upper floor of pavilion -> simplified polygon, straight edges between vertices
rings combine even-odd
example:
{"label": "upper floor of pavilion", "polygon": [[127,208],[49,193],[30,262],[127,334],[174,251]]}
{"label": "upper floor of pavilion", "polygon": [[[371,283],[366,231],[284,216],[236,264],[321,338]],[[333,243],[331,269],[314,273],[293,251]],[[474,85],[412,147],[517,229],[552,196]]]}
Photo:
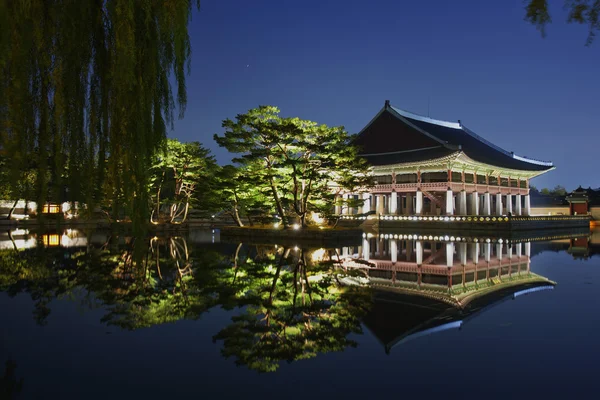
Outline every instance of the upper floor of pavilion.
{"label": "upper floor of pavilion", "polygon": [[498,177],[508,177],[526,180],[542,174],[555,168],[552,162],[540,161],[520,156],[503,149],[471,131],[459,121],[453,122],[439,120],[414,114],[394,107],[386,100],[385,105],[358,135],[355,144],[361,148],[361,154],[373,167],[375,173],[408,173],[412,171],[430,172],[437,171],[453,171]]}

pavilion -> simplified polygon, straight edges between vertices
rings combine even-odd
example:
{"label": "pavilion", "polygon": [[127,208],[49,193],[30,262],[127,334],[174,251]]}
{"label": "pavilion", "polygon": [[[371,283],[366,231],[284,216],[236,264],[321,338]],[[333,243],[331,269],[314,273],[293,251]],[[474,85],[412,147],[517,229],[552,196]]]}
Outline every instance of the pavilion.
{"label": "pavilion", "polygon": [[337,208],[337,214],[346,214],[374,212],[380,215],[530,215],[529,180],[555,168],[552,163],[526,158],[500,148],[474,133],[460,122],[448,122],[414,114],[394,107],[386,100],[385,105],[358,135],[354,143],[361,148],[360,155],[366,159],[372,167],[373,185],[368,192],[360,194],[345,193],[346,199],[361,196],[364,201],[362,210]]}

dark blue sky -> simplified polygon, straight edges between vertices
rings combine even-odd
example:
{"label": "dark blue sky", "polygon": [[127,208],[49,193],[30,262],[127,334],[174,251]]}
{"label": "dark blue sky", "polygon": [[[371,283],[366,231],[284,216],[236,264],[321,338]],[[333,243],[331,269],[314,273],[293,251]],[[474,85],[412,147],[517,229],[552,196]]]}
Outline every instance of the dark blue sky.
{"label": "dark blue sky", "polygon": [[459,119],[470,129],[507,150],[537,159],[553,161],[557,169],[532,181],[539,188],[562,184],[572,190],[578,185],[600,187],[600,178],[596,166],[600,151],[600,136],[598,132],[598,112],[600,108],[600,81],[597,69],[600,65],[600,38],[590,47],[585,47],[587,27],[567,23],[561,0],[554,1],[553,21],[544,40],[535,28],[524,21],[523,0],[400,1],[384,0],[359,1],[203,0],[201,12],[195,12],[190,29],[193,51],[191,73],[188,79],[188,107],[184,119],[177,121],[170,135],[184,141],[198,140],[212,150],[221,164],[230,161],[230,155],[213,142],[213,134],[222,132],[221,121],[260,105],[277,105],[285,116],[295,116],[331,125],[343,125],[352,134],[360,131],[389,99],[393,106],[426,115],[430,97],[430,117],[454,121]]}

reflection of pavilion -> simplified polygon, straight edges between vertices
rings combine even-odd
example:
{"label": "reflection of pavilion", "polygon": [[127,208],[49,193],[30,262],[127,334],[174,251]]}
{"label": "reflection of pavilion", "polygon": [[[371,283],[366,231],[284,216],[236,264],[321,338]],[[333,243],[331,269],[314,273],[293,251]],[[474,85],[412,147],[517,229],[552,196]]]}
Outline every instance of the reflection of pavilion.
{"label": "reflection of pavilion", "polygon": [[503,302],[531,292],[553,288],[554,284],[538,276],[539,283],[531,282],[518,286],[500,288],[493,291],[487,291],[485,295],[475,298],[465,308],[456,307],[433,299],[386,291],[376,291],[373,305],[369,312],[363,319],[363,323],[368,329],[383,345],[387,354],[396,346],[417,338],[438,332],[453,329],[459,329],[481,312],[489,309]]}
{"label": "reflection of pavilion", "polygon": [[533,283],[544,283],[551,284],[551,282],[530,272],[530,242],[520,243],[506,243],[501,240],[483,239],[471,239],[442,236],[383,235],[378,237],[365,237],[359,253],[351,257],[352,248],[343,248],[341,252],[344,259],[342,263],[345,268],[361,269],[369,278],[370,284],[378,289],[430,297],[460,307],[464,307],[475,298],[503,288]]}
{"label": "reflection of pavilion", "polygon": [[341,264],[344,268],[361,270],[368,278],[369,283],[375,290],[375,300],[372,308],[363,321],[367,328],[383,343],[387,353],[396,345],[421,336],[448,329],[459,328],[475,314],[506,299],[515,298],[526,293],[553,288],[555,283],[530,271],[531,242],[504,241],[500,239],[468,237],[392,234],[378,236],[365,235],[360,248],[341,248]]}
{"label": "reflection of pavilion", "polygon": [[501,239],[419,235],[387,234],[375,237],[365,235],[361,248],[343,248],[341,264],[344,268],[361,270],[368,278],[369,283],[375,290],[375,299],[372,309],[362,322],[384,346],[387,353],[396,345],[421,336],[449,329],[459,328],[477,313],[501,302],[531,292],[553,288],[555,283],[530,271],[531,242],[514,242]]}

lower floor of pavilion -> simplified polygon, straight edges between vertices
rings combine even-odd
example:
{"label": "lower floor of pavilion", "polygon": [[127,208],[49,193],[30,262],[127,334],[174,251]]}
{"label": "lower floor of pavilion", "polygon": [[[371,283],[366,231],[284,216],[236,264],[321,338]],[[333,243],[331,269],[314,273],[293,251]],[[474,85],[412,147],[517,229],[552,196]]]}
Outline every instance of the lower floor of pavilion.
{"label": "lower floor of pavilion", "polygon": [[399,282],[440,285],[451,287],[458,284],[475,283],[505,276],[509,279],[513,275],[530,274],[530,266],[531,246],[529,242],[512,244],[483,242],[469,243],[442,242],[434,240],[404,239],[386,239],[379,237],[364,238],[361,246],[338,248],[344,268],[356,268],[367,271],[370,278],[387,279]]}
{"label": "lower floor of pavilion", "polygon": [[344,194],[346,200],[354,199],[363,201],[362,207],[345,207],[338,204],[336,214],[347,215],[373,213],[384,215],[421,215],[425,216],[448,215],[478,216],[505,215],[527,216],[531,215],[530,194],[492,193],[488,192],[484,193],[448,190],[444,192],[437,192],[417,191],[410,193],[397,192],[381,193]]}

